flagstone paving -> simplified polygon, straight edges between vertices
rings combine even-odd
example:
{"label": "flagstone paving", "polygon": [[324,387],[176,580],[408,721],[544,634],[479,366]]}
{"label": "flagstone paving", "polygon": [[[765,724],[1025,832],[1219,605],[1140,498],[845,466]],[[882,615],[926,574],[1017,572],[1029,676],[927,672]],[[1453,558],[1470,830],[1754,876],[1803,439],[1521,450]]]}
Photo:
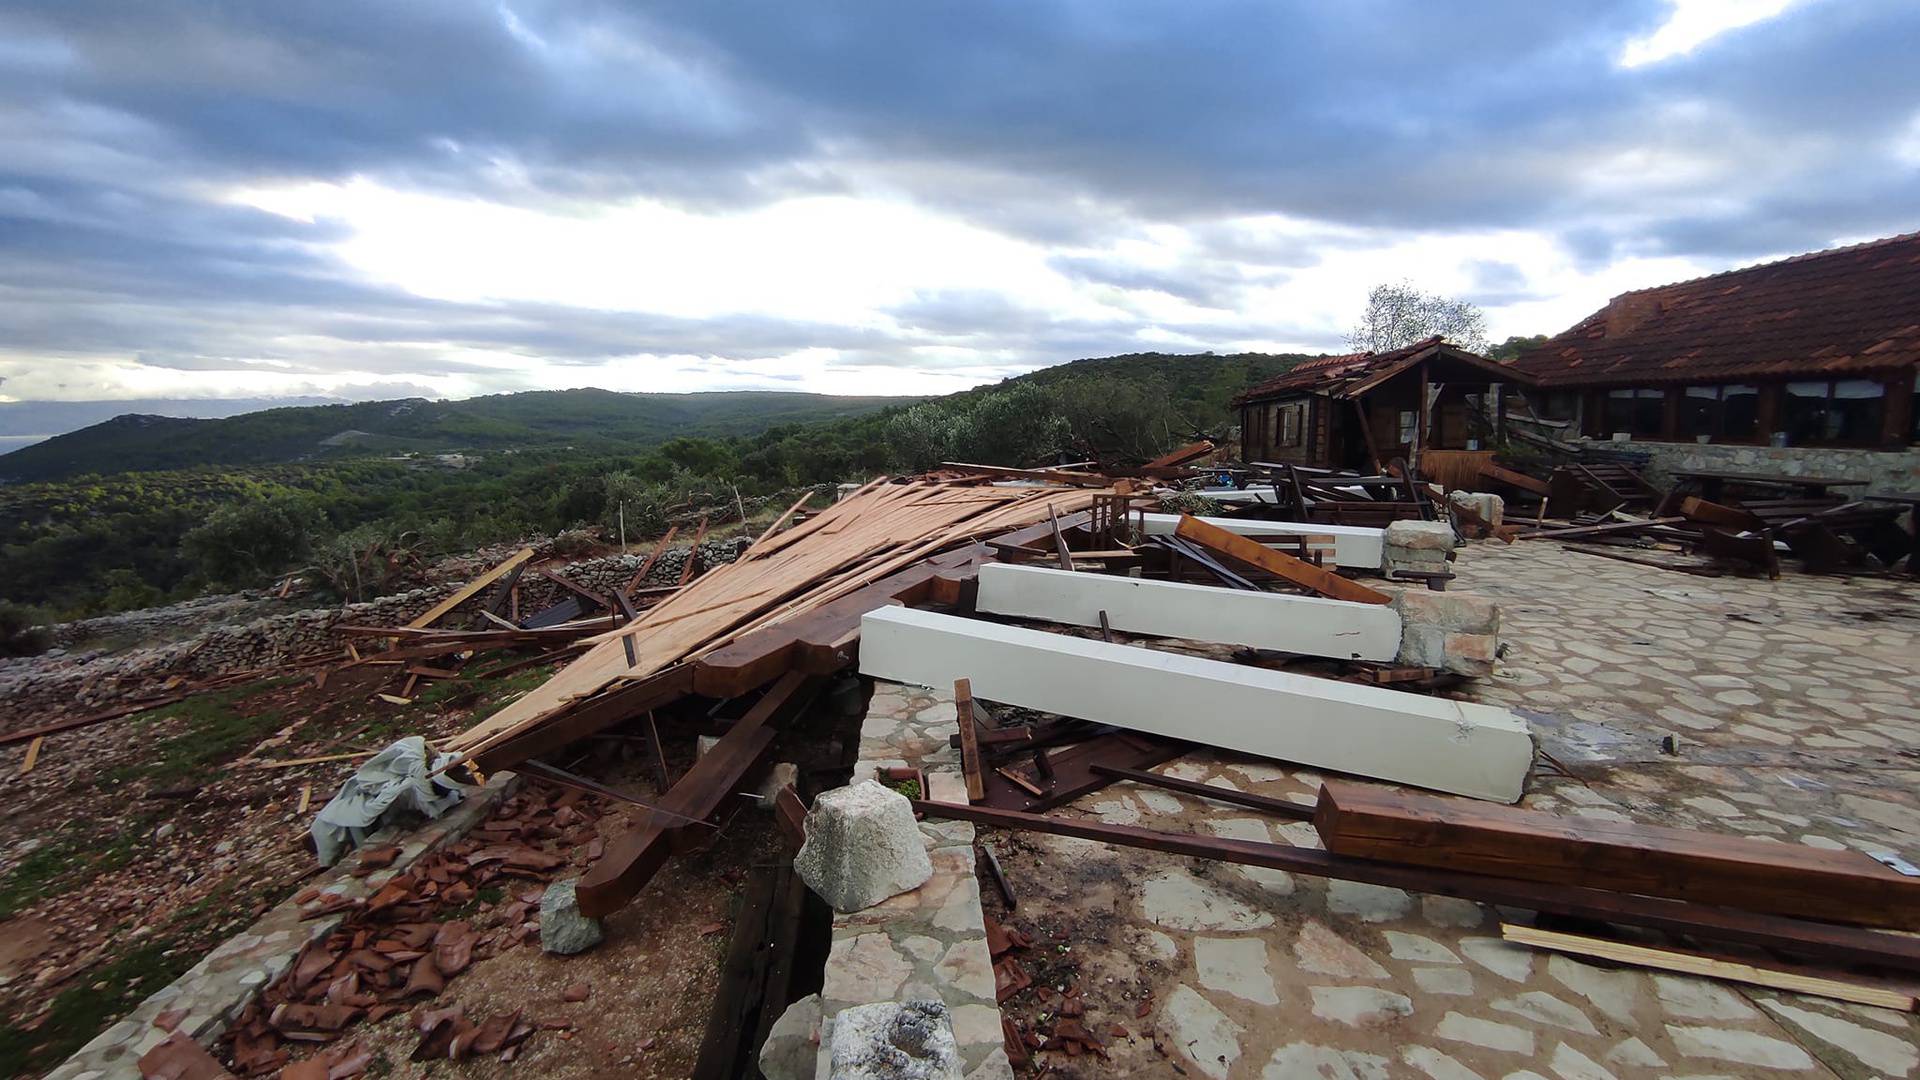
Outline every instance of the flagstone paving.
{"label": "flagstone paving", "polygon": [[[1023,900],[1013,922],[1065,934],[1093,1030],[1124,1026],[1098,1067],[1057,1058],[1068,1073],[1196,1074],[1221,1079],[1429,1077],[1435,1080],[1748,1076],[1909,1077],[1920,1073],[1920,1029],[1907,1014],[1682,977],[1603,967],[1502,942],[1500,920],[1525,915],[1478,904],[1038,835],[989,831]],[[1920,588],[1906,581],[1812,577],[1790,570],[1778,581],[1694,577],[1592,558],[1545,543],[1477,544],[1460,554],[1455,586],[1501,602],[1506,653],[1496,676],[1467,685],[1458,696],[1523,710],[1549,753],[1576,776],[1537,767],[1524,806],[1572,815],[1703,829],[1819,848],[1893,852],[1920,863]],[[1311,826],[1121,783],[1055,812],[1170,830],[1313,845]],[[1307,802],[1317,790],[1316,772],[1202,752],[1162,767],[1166,774]],[[1665,735],[1679,736],[1678,755],[1661,752]]]}

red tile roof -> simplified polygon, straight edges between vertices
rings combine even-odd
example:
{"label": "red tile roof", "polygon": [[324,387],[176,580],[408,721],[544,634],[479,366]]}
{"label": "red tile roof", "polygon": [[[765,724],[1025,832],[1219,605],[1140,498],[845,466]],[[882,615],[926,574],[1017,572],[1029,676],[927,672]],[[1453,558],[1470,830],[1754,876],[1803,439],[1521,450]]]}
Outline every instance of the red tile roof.
{"label": "red tile roof", "polygon": [[1395,350],[1320,357],[1305,361],[1277,376],[1253,387],[1234,398],[1233,405],[1270,397],[1315,394],[1342,398],[1357,396],[1424,359],[1435,359],[1457,371],[1464,367],[1485,372],[1502,381],[1532,383],[1532,378],[1504,367],[1499,363],[1447,344],[1437,335]]}
{"label": "red tile roof", "polygon": [[1536,376],[1541,386],[1650,384],[1882,371],[1920,364],[1920,233],[1912,233],[1620,295],[1605,308],[1515,360],[1515,366]]}

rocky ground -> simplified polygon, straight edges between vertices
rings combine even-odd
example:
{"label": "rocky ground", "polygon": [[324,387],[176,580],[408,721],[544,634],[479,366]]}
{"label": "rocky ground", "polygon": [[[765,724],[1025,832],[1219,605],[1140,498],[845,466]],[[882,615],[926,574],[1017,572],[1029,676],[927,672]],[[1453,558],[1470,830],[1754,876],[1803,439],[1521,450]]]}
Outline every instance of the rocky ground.
{"label": "rocky ground", "polygon": [[[490,678],[478,661],[463,678],[427,684],[403,707],[378,697],[396,690],[391,672],[366,667],[335,671],[317,686],[314,667],[296,667],[139,714],[50,736],[24,775],[24,744],[9,748],[0,839],[0,1076],[40,1074],[266,909],[293,894],[316,867],[306,832],[311,818],[356,766],[353,759],[284,766],[281,761],[368,753],[403,735],[449,736],[545,678],[553,669],[541,666]],[[656,881],[651,903],[617,915],[610,928],[618,946],[568,964],[565,983],[590,982],[603,1008],[554,999],[560,964],[531,948],[483,961],[449,987],[449,1001],[471,992],[494,1002],[524,999],[594,1020],[525,1048],[549,1075],[685,1075],[704,1025],[734,886],[772,833],[763,820],[747,820],[708,854],[676,862]],[[10,665],[0,680],[13,679],[5,728],[15,730],[90,711],[115,698],[102,690],[120,680],[149,694],[163,685],[166,659],[209,639],[272,639],[267,655],[298,655],[311,644],[338,649],[328,629],[343,618],[391,626],[512,552],[501,548],[446,562],[424,588],[351,610],[311,609],[223,625],[219,614],[250,616],[282,601],[259,597],[219,598],[161,618],[141,614],[70,636],[66,654]],[[590,743],[573,766],[609,777],[644,798],[654,787],[651,771],[629,761],[638,743]],[[637,554],[594,552],[554,570],[593,590],[626,583],[649,548]],[[662,717],[670,766],[684,771],[707,724],[699,715],[683,723]],[[529,577],[523,611],[559,600],[561,587]],[[653,577],[676,581],[687,551],[676,547],[658,561]],[[729,559],[742,542],[716,536],[703,545],[703,561]],[[369,1038],[406,1041],[404,1015],[370,1027]],[[258,658],[255,652],[210,665],[216,673]],[[618,831],[628,818],[616,810],[603,827]],[[386,1056],[403,1075],[408,1069],[405,1053]]]}

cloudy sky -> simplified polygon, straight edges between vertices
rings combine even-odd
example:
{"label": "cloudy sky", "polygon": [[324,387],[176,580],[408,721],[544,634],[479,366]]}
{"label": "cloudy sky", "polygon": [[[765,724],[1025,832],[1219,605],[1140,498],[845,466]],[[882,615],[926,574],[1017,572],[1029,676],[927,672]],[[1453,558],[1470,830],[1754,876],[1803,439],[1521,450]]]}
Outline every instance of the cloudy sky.
{"label": "cloudy sky", "polygon": [[1910,0],[1346,0],[847,3],[353,0],[8,0],[0,25],[0,400],[445,396],[586,385],[626,390],[787,388],[839,393],[941,393],[1072,358],[1135,351],[1338,349],[1373,283],[1396,280],[1472,299],[1488,311],[1494,337],[1561,330],[1618,292],[1791,253],[1920,228],[1920,4]]}

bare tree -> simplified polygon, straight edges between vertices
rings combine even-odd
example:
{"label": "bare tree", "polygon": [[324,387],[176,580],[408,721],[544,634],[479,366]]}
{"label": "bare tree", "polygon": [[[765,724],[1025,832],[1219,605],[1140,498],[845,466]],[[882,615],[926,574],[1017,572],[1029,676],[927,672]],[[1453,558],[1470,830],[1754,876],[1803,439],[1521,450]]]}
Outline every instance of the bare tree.
{"label": "bare tree", "polygon": [[1378,285],[1370,292],[1366,309],[1361,321],[1349,335],[1350,346],[1357,351],[1383,352],[1403,347],[1436,335],[1463,349],[1483,353],[1488,347],[1485,316],[1477,306],[1467,301],[1423,292],[1408,282]]}

